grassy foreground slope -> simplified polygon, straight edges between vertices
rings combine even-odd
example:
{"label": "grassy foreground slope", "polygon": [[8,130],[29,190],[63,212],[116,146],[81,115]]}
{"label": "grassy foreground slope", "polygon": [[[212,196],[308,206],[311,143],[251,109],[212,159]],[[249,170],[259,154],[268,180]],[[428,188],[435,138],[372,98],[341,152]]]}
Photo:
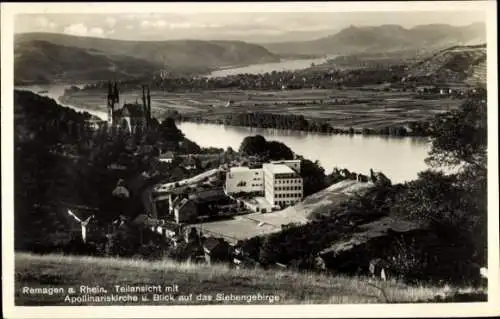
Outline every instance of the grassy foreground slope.
{"label": "grassy foreground slope", "polygon": [[[77,290],[76,296],[80,295],[78,291],[80,285],[101,286],[108,290],[108,294],[114,293],[114,285],[179,285],[178,293],[173,293],[176,301],[167,301],[153,302],[151,293],[149,302],[142,302],[139,296],[139,303],[161,305],[184,304],[210,304],[233,303],[245,304],[247,301],[216,301],[217,293],[240,295],[264,295],[279,296],[279,300],[274,299],[274,303],[286,304],[329,303],[353,303],[412,302],[427,301],[438,295],[446,295],[449,287],[440,287],[409,286],[395,281],[370,281],[366,278],[351,278],[340,276],[327,276],[316,274],[304,274],[287,271],[261,270],[257,269],[245,270],[232,269],[224,265],[207,265],[180,263],[165,261],[150,262],[141,260],[51,255],[44,256],[24,253],[15,253],[15,305],[98,305],[92,302],[72,303],[64,302],[66,294],[44,295],[30,295],[22,293],[22,287],[62,287],[66,289],[71,286]],[[212,301],[197,301],[196,296],[201,293],[213,296]],[[193,293],[193,301],[184,302],[177,299],[181,295],[188,295]],[[269,300],[251,302],[253,303],[270,304]],[[97,303],[101,305],[121,304],[119,303]]]}

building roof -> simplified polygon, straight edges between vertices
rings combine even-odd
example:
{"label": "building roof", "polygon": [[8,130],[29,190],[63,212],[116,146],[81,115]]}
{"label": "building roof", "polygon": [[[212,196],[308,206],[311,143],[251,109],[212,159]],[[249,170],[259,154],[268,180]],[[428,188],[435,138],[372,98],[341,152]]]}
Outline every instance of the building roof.
{"label": "building roof", "polygon": [[115,111],[114,115],[123,116],[140,117],[144,116],[144,114],[143,105],[134,103],[126,103],[128,104],[124,104],[122,108]]}
{"label": "building roof", "polygon": [[201,191],[195,193],[190,195],[189,197],[194,200],[198,202],[201,202],[208,201],[224,197],[228,197],[227,196],[222,188],[216,188],[218,189],[213,189]]}
{"label": "building roof", "polygon": [[169,159],[173,159],[174,157],[174,153],[172,151],[168,151],[164,153],[159,156],[161,158]]}
{"label": "building roof", "polygon": [[190,156],[186,158],[183,161],[183,165],[188,166],[196,166],[196,162],[194,158]]}
{"label": "building roof", "polygon": [[250,168],[246,166],[237,166],[235,167],[231,167],[230,170],[231,173],[241,172],[245,172],[250,170]]}
{"label": "building roof", "polygon": [[301,160],[299,159],[294,159],[292,160],[285,160],[271,161],[271,164],[275,164],[290,163],[301,163]]}
{"label": "building roof", "polygon": [[206,239],[205,239],[203,243],[203,248],[209,252],[211,252],[212,251],[220,245],[222,245],[225,243],[224,239],[220,238],[210,237]]}
{"label": "building roof", "polygon": [[176,188],[175,188],[169,191],[169,193],[173,194],[178,196],[184,194],[189,190],[189,186],[181,186]]}
{"label": "building roof", "polygon": [[186,198],[183,198],[177,203],[178,204],[173,206],[176,208],[180,209],[190,200]]}
{"label": "building roof", "polygon": [[123,186],[119,186],[115,188],[112,193],[113,196],[122,197],[126,198],[130,197],[130,193],[127,188],[126,188]]}
{"label": "building roof", "polygon": [[183,198],[179,196],[180,197],[176,197],[172,202],[172,207],[176,207],[183,199]]}
{"label": "building roof", "polygon": [[265,164],[265,167],[269,170],[274,174],[295,174],[296,172],[285,164]]}
{"label": "building roof", "polygon": [[262,172],[262,168],[261,165],[259,165],[251,164],[252,167],[246,166],[239,166],[231,167],[229,171],[229,173],[248,172],[250,171],[255,172]]}
{"label": "building roof", "polygon": [[165,222],[165,223],[160,225],[161,228],[166,229],[170,231],[177,232],[180,230],[180,226],[177,224],[169,222]]}
{"label": "building roof", "polygon": [[156,226],[159,224],[159,220],[157,219],[152,218],[145,214],[140,214],[134,218],[132,222],[134,225],[146,227]]}

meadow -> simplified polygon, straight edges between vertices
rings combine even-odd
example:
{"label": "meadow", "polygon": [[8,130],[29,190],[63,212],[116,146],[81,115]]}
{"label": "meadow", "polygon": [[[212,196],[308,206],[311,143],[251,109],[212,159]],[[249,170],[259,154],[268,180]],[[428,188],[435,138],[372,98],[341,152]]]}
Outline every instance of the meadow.
{"label": "meadow", "polygon": [[[109,294],[114,293],[113,285],[147,285],[178,286],[178,292],[173,293],[175,301],[153,301],[151,294],[139,294],[149,296],[149,301],[142,301],[139,296],[139,304],[160,305],[204,304],[226,304],[232,301],[216,301],[217,293],[240,295],[252,295],[271,296],[274,304],[380,303],[402,303],[427,302],[437,296],[444,297],[479,291],[471,288],[444,287],[418,285],[412,286],[394,280],[382,281],[360,277],[332,276],[313,273],[301,273],[284,270],[238,269],[232,268],[227,265],[217,264],[212,265],[174,262],[169,260],[151,261],[127,259],[53,255],[38,255],[17,252],[15,256],[15,304],[19,306],[40,305],[112,305],[113,303],[78,302],[70,303],[64,301],[66,294],[42,295],[22,294],[23,287],[40,288],[63,288],[74,287],[77,292],[73,296],[81,296],[78,291],[81,285],[105,287]],[[195,300],[199,294],[214,296],[212,301]],[[178,296],[188,296],[190,293],[194,296],[192,301],[180,301]],[[252,301],[253,304],[271,304],[270,299],[262,301]],[[248,301],[239,301],[238,304],[248,304]]]}
{"label": "meadow", "polygon": [[[370,128],[375,129],[409,121],[423,121],[431,119],[438,113],[444,112],[457,108],[463,100],[435,95],[424,99],[419,97],[417,93],[411,92],[390,92],[370,90],[361,88],[339,90],[311,89],[271,91],[235,90],[222,90],[187,92],[169,92],[156,90],[151,92],[153,115],[159,118],[164,117],[168,111],[176,111],[184,115],[201,115],[204,120],[215,122],[222,120],[228,114],[250,111],[269,113],[302,115],[307,119],[319,119],[327,122],[334,127],[345,128],[352,127],[356,129]],[[80,106],[84,108],[106,110],[106,92],[97,90],[85,90],[70,93],[62,98],[63,102]],[[121,96],[120,104],[141,101],[140,90],[123,92]]]}

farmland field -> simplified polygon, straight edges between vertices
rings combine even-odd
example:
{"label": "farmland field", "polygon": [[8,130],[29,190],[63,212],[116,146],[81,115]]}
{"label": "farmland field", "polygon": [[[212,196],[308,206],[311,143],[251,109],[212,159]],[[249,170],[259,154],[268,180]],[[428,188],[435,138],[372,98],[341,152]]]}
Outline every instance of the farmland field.
{"label": "farmland field", "polygon": [[[155,91],[151,92],[153,116],[163,118],[168,110],[177,110],[180,114],[191,115],[202,115],[203,119],[210,121],[221,120],[228,114],[250,111],[270,113],[303,115],[306,119],[324,119],[334,127],[377,128],[414,120],[415,121],[430,119],[438,113],[457,108],[463,100],[445,97],[433,96],[423,99],[413,92],[392,92],[374,91],[359,89],[334,90],[308,89],[300,90],[266,91],[219,90],[194,92],[177,92]],[[89,90],[70,93],[62,98],[63,102],[87,109],[99,109],[105,112],[106,102],[106,95],[105,91]],[[140,90],[121,93],[120,104],[140,101]],[[233,102],[228,107],[228,101]]]}

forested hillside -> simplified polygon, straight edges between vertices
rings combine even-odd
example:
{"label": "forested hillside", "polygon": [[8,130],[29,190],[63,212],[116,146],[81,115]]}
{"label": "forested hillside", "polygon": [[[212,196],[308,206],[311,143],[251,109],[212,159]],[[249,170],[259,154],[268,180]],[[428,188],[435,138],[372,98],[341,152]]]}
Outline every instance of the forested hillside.
{"label": "forested hillside", "polygon": [[424,59],[410,67],[407,74],[407,79],[413,79],[432,78],[439,82],[446,83],[453,83],[468,82],[471,84],[482,85],[486,85],[486,45],[479,45],[475,46],[454,46],[437,52],[429,57]]}
{"label": "forested hillside", "polygon": [[28,33],[17,35],[15,39],[15,77],[17,83],[32,82],[45,83],[57,80],[70,82],[106,79],[110,77],[123,78],[146,76],[151,76],[155,72],[166,71],[177,74],[205,73],[222,67],[279,61],[278,57],[261,46],[238,41],[211,41],[189,40],[155,41],[126,41],[97,38],[71,36],[62,34],[42,33]]}

